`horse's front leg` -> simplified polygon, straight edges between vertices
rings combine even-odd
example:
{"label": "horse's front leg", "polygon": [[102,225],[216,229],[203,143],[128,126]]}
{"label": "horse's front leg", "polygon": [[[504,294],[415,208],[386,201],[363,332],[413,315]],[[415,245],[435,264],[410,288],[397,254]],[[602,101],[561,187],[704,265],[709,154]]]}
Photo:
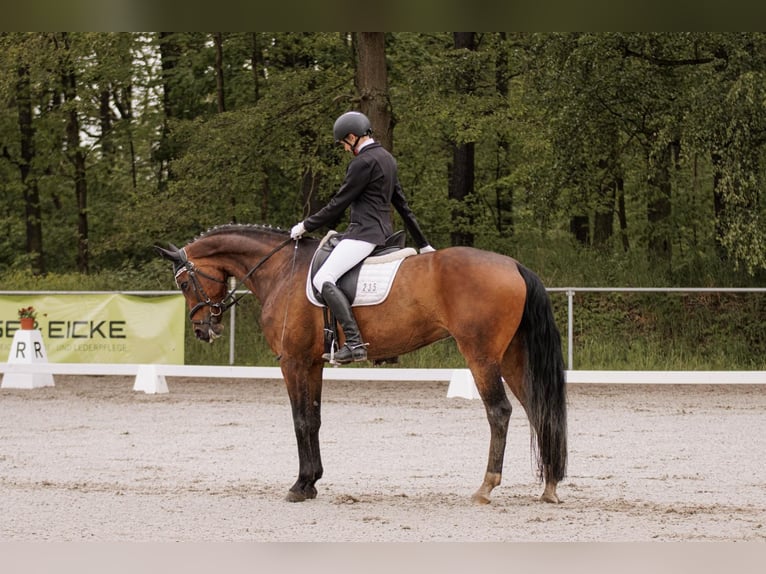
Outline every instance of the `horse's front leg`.
{"label": "horse's front leg", "polygon": [[286,500],[290,502],[299,502],[315,498],[317,494],[315,483],[322,477],[323,471],[319,442],[319,433],[321,419],[322,363],[305,367],[283,357],[281,365],[291,404],[294,427],[298,447],[299,465],[298,478],[287,494]]}
{"label": "horse's front leg", "polygon": [[484,479],[481,486],[472,496],[472,501],[479,504],[489,504],[491,491],[501,483],[502,473],[508,428],[512,407],[508,399],[500,377],[499,370],[488,368],[488,372],[479,373],[473,370],[477,388],[484,404],[491,432],[488,462]]}

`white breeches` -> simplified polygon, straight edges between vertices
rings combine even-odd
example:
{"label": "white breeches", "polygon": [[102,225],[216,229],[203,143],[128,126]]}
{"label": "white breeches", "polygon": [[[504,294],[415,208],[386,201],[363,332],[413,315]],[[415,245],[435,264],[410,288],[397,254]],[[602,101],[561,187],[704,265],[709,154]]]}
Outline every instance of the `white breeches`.
{"label": "white breeches", "polygon": [[322,265],[313,279],[313,285],[320,293],[325,282],[336,284],[337,280],[345,273],[371,254],[375,247],[374,244],[363,241],[352,239],[342,239],[333,250],[327,259]]}

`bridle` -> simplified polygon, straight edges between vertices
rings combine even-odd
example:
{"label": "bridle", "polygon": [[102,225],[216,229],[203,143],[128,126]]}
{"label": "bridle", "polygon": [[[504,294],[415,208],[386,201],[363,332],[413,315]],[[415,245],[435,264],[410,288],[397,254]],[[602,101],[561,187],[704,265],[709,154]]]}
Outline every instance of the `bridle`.
{"label": "bridle", "polygon": [[198,302],[189,312],[189,317],[194,325],[210,324],[210,320],[202,321],[194,321],[193,318],[199,309],[206,306],[211,308],[210,317],[216,317],[222,315],[235,302],[226,300],[231,297],[231,292],[227,293],[226,297],[221,301],[216,303],[208,296],[198,277],[203,277],[217,283],[226,284],[226,279],[222,280],[206,273],[197,267],[193,262],[188,260],[184,251],[182,250],[178,252],[182,255],[182,263],[175,273],[176,283],[181,273],[186,272],[197,296]]}
{"label": "bridle", "polygon": [[[194,325],[210,325],[211,318],[220,316],[230,308],[238,303],[246,294],[236,295],[237,290],[262,266],[276,253],[290,243],[292,239],[288,238],[282,242],[261,258],[238,282],[236,286],[228,290],[220,302],[214,302],[205,291],[199,279],[199,276],[217,283],[226,285],[228,276],[221,280],[203,271],[193,262],[189,260],[184,248],[178,249],[179,261],[175,269],[175,278],[177,283],[179,277],[183,272],[187,273],[197,295],[198,302],[189,310],[189,318]],[[210,307],[210,317],[203,321],[196,321],[192,318],[202,307]]]}

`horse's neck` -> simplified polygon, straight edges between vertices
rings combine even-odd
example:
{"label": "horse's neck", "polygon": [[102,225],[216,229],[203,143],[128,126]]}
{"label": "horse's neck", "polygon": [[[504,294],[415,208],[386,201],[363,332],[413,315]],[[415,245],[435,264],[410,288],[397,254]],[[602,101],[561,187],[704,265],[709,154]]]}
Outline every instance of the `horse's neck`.
{"label": "horse's neck", "polygon": [[288,246],[276,252],[273,251],[279,248],[280,242],[261,242],[252,241],[242,243],[234,250],[226,255],[225,260],[228,273],[246,285],[248,289],[254,293],[261,302],[270,294],[278,291],[286,279],[290,269],[285,262],[292,255],[292,249]]}

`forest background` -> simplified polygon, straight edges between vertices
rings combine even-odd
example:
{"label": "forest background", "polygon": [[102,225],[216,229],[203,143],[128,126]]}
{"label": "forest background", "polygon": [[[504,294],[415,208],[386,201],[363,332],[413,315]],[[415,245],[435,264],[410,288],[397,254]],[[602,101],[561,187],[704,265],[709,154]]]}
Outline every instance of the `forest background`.
{"label": "forest background", "polygon": [[[760,287],[766,277],[766,231],[763,193],[766,128],[766,35],[762,33],[479,33],[212,33],[0,32],[0,220],[5,238],[0,244],[0,280],[3,290],[174,290],[170,268],[154,254],[153,244],[184,244],[210,227],[229,222],[260,223],[287,228],[323,205],[340,186],[348,159],[332,141],[332,123],[339,114],[355,108],[370,116],[376,137],[397,156],[403,188],[426,234],[436,249],[463,244],[511,255],[537,272],[548,287]],[[766,296],[762,294],[590,294],[577,294],[575,324],[576,368],[695,369],[764,369],[766,363]],[[250,298],[237,321],[238,363],[276,364],[256,329],[258,305]],[[450,341],[402,358],[402,366],[445,366],[462,364]],[[187,342],[187,362],[226,362],[227,348]],[[561,329],[566,323],[566,298],[551,294]]]}

